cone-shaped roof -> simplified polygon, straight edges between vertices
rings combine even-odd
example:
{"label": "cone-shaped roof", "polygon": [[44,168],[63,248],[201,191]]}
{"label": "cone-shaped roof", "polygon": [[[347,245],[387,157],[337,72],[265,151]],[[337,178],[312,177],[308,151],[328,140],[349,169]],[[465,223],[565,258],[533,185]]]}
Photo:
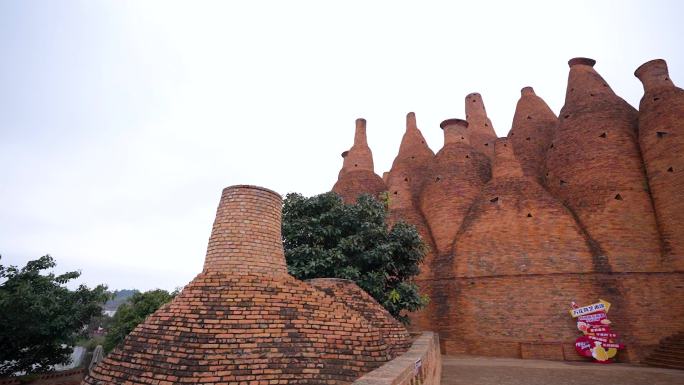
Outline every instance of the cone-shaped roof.
{"label": "cone-shaped roof", "polygon": [[342,171],[346,172],[362,170],[374,171],[374,167],[372,153],[367,143],[366,130],[366,119],[360,118],[355,121],[355,129],[354,144],[343,157],[344,158]]}
{"label": "cone-shaped roof", "polygon": [[508,135],[509,141],[513,147],[514,153],[520,162],[525,174],[541,180],[543,174],[545,157],[554,137],[558,122],[557,117],[544,101],[536,95],[532,87],[524,87],[521,91],[521,96],[517,104],[512,126]]}
{"label": "cone-shaped roof", "polygon": [[[386,182],[389,190],[395,191],[398,188],[405,188],[409,189],[398,199],[406,200],[406,204],[415,200],[422,189],[425,177],[425,173],[430,161],[434,158],[434,153],[428,146],[421,132],[417,126],[415,113],[409,112],[406,117],[406,129],[402,139],[399,151],[393,162],[392,167],[387,177]],[[397,204],[396,199],[394,204]]]}
{"label": "cone-shaped roof", "polygon": [[280,238],[281,204],[277,194],[262,188],[251,186],[233,186],[224,190],[209,244],[204,270],[170,303],[162,307],[134,329],[121,345],[96,366],[85,380],[84,384],[151,384],[155,383],[194,384],[200,383],[231,384],[251,381],[270,383],[347,384],[393,357],[393,349],[383,337],[383,333],[359,313],[332,297],[286,274],[282,249],[276,245]]}
{"label": "cone-shaped roof", "polygon": [[349,150],[342,153],[343,160],[343,166],[338,175],[338,180],[331,190],[340,195],[346,203],[354,203],[358,197],[363,194],[368,194],[377,196],[386,190],[385,182],[381,177],[374,173],[374,169],[372,153],[367,143],[366,132],[366,123],[365,119],[360,118],[356,120],[355,134],[353,146]]}
{"label": "cone-shaped roof", "polygon": [[579,57],[569,60],[568,64],[570,68],[566,92],[565,105],[582,105],[595,103],[596,100],[602,98],[610,98],[608,99],[618,98],[606,81],[602,77],[593,67],[597,61],[592,59]]}
{"label": "cone-shaped roof", "polygon": [[465,101],[466,119],[470,125],[468,127],[470,144],[475,149],[486,155],[493,160],[493,142],[497,137],[491,122],[487,115],[482,96],[478,93],[471,93],[466,96]]}
{"label": "cone-shaped roof", "polygon": [[507,138],[498,138],[495,143],[495,156],[492,175],[493,178],[516,177],[523,177],[524,174],[521,166],[514,154],[513,147]]}

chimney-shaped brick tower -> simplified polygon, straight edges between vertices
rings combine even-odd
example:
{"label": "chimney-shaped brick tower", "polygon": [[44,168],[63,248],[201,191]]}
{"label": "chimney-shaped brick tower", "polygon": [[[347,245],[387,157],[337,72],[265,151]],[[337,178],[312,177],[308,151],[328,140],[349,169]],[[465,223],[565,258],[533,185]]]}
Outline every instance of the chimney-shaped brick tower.
{"label": "chimney-shaped brick tower", "polygon": [[658,59],[644,63],[635,71],[635,75],[644,85],[644,95],[640,101],[639,118],[639,141],[647,172],[651,194],[653,198],[657,220],[663,243],[667,263],[670,267],[680,271],[684,270],[684,200],[681,195],[684,190],[684,90],[675,86],[669,76],[667,64],[664,60]]}
{"label": "chimney-shaped brick tower", "polygon": [[[349,298],[338,299],[287,274],[280,236],[281,201],[279,195],[261,187],[240,185],[224,189],[213,227],[204,268],[173,300],[148,317],[127,336],[123,343],[97,364],[84,380],[84,384],[97,385],[101,384],[134,385],[161,383],[188,385],[200,383],[225,384],[253,382],[273,384],[349,384],[362,375],[404,351],[409,344],[406,331],[366,296],[355,295],[353,308],[342,303]],[[346,292],[364,292],[351,282],[346,282]],[[362,309],[365,315],[353,309]]]}
{"label": "chimney-shaped brick tower", "polygon": [[466,119],[468,123],[468,130],[470,134],[470,144],[477,150],[482,152],[493,160],[494,153],[493,146],[497,136],[490,120],[487,115],[483,100],[479,93],[471,93],[466,96],[465,103]]}
{"label": "chimney-shaped brick tower", "polygon": [[338,180],[333,187],[332,190],[341,196],[345,203],[354,203],[358,197],[363,194],[369,194],[374,196],[378,196],[383,192],[387,190],[383,179],[374,172],[374,167],[372,153],[367,143],[366,132],[366,120],[359,117],[356,121],[354,141],[353,145],[349,150],[342,153],[343,161],[343,166],[338,175]]}
{"label": "chimney-shaped brick tower", "polygon": [[614,93],[605,81],[593,68],[595,60],[584,58],[576,58],[569,61],[570,69],[565,104],[561,111],[559,127],[553,143],[547,154],[547,185],[550,191],[564,202],[574,213],[595,242],[596,266],[597,271],[652,271],[660,269],[660,242],[646,177],[636,137],[637,121],[637,111]]}
{"label": "chimney-shaped brick tower", "polygon": [[553,140],[558,123],[557,117],[544,101],[536,95],[532,87],[524,87],[521,91],[521,96],[517,104],[511,130],[508,135],[509,141],[512,145],[515,155],[520,162],[525,174],[534,178],[541,182],[544,178],[544,166],[546,154]]}
{"label": "chimney-shaped brick tower", "polygon": [[282,246],[281,227],[281,210],[282,204],[280,195],[270,190],[260,187],[239,185],[226,188],[223,191],[213,226],[205,260],[204,271],[213,271],[236,275],[243,274],[288,274]]}
{"label": "chimney-shaped brick tower", "polygon": [[[480,188],[491,178],[491,167],[489,159],[479,151],[475,150],[469,143],[468,122],[460,119],[447,119],[440,125],[444,132],[444,147],[438,152],[430,166],[425,184],[420,199],[421,210],[425,217],[435,242],[436,250],[439,255],[450,252],[454,238],[469,207],[479,192]],[[440,266],[435,266],[432,270],[441,270]]]}

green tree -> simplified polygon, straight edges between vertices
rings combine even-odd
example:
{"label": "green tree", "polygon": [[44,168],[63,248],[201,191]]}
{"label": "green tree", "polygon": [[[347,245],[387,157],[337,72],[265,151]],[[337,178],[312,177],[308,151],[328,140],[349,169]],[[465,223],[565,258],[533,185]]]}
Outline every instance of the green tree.
{"label": "green tree", "polygon": [[296,193],[288,194],[284,200],[282,232],[285,254],[290,274],[300,279],[321,278],[343,278],[352,280],[371,295],[393,315],[404,323],[408,323],[408,319],[402,311],[415,311],[425,306],[428,301],[427,296],[421,296],[416,285],[410,280],[419,273],[419,265],[427,249],[414,226],[400,222],[390,228],[386,225],[387,207],[369,195],[361,195],[355,204],[346,205],[337,194],[330,192],[308,198]]}
{"label": "green tree", "polygon": [[110,351],[123,341],[128,334],[139,324],[143,322],[147,316],[153,313],[163,305],[171,301],[179,291],[170,292],[159,289],[142,293],[137,292],[131,297],[129,301],[119,306],[112,320],[110,328],[105,338],[104,349]]}
{"label": "green tree", "polygon": [[0,376],[8,376],[17,372],[36,373],[51,371],[53,365],[68,363],[79,332],[93,316],[101,313],[102,306],[107,299],[106,286],[100,285],[91,290],[82,284],[75,290],[69,290],[65,285],[70,281],[80,276],[80,272],[74,271],[58,275],[50,274],[41,274],[41,271],[53,268],[57,265],[51,256],[46,255],[36,260],[30,261],[22,268],[0,265],[0,334]]}

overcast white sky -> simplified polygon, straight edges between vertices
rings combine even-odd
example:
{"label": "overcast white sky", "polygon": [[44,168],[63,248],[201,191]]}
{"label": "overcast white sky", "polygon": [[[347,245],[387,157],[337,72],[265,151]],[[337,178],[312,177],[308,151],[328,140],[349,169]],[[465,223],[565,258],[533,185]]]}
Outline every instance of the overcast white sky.
{"label": "overcast white sky", "polygon": [[568,71],[567,60],[578,55],[597,59],[596,68],[619,95],[636,107],[643,91],[633,72],[643,62],[655,58],[667,59],[674,82],[684,85],[683,6],[678,1],[510,1],[492,2],[310,1],[56,1],[0,0],[0,264],[21,265],[48,252],[57,259],[59,271],[82,269],[82,283],[106,283],[112,288],[169,289],[186,284],[200,272],[221,188],[235,184],[258,184],[285,194],[294,191],[312,195],[331,189],[342,163],[340,154],[352,144],[355,117],[368,119],[368,136],[378,175],[390,168],[404,130],[405,113],[415,110],[419,126],[435,152],[443,145],[439,124],[445,118],[464,117],[463,99],[468,92],[480,92],[499,136],[507,135],[521,87],[531,85],[556,113],[562,108]]}

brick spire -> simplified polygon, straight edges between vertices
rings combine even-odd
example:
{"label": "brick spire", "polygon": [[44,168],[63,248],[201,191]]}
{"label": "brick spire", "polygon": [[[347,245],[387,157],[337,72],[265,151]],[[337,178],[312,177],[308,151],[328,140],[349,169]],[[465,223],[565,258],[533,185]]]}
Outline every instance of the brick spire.
{"label": "brick spire", "polygon": [[355,133],[353,146],[343,155],[344,159],[342,172],[346,172],[362,170],[374,171],[374,166],[372,153],[367,143],[366,130],[366,119],[360,118],[355,120]]}
{"label": "brick spire", "polygon": [[669,73],[666,61],[662,59],[656,59],[647,62],[638,67],[634,73],[635,76],[642,82],[645,92],[653,92],[659,89],[665,88],[665,89],[675,87],[669,76]]}
{"label": "brick spire", "polygon": [[490,120],[487,115],[482,96],[478,93],[471,93],[466,96],[465,101],[466,120],[470,123],[468,127],[470,134],[470,144],[477,150],[483,153],[492,159],[494,154],[493,147],[493,142],[497,137]]}
{"label": "brick spire", "polygon": [[224,188],[217,212],[208,246],[204,267],[204,271],[222,272],[236,275],[241,274],[259,275],[268,274],[288,274],[282,246],[281,229],[281,196],[273,191],[260,187],[244,185],[237,185]]}

